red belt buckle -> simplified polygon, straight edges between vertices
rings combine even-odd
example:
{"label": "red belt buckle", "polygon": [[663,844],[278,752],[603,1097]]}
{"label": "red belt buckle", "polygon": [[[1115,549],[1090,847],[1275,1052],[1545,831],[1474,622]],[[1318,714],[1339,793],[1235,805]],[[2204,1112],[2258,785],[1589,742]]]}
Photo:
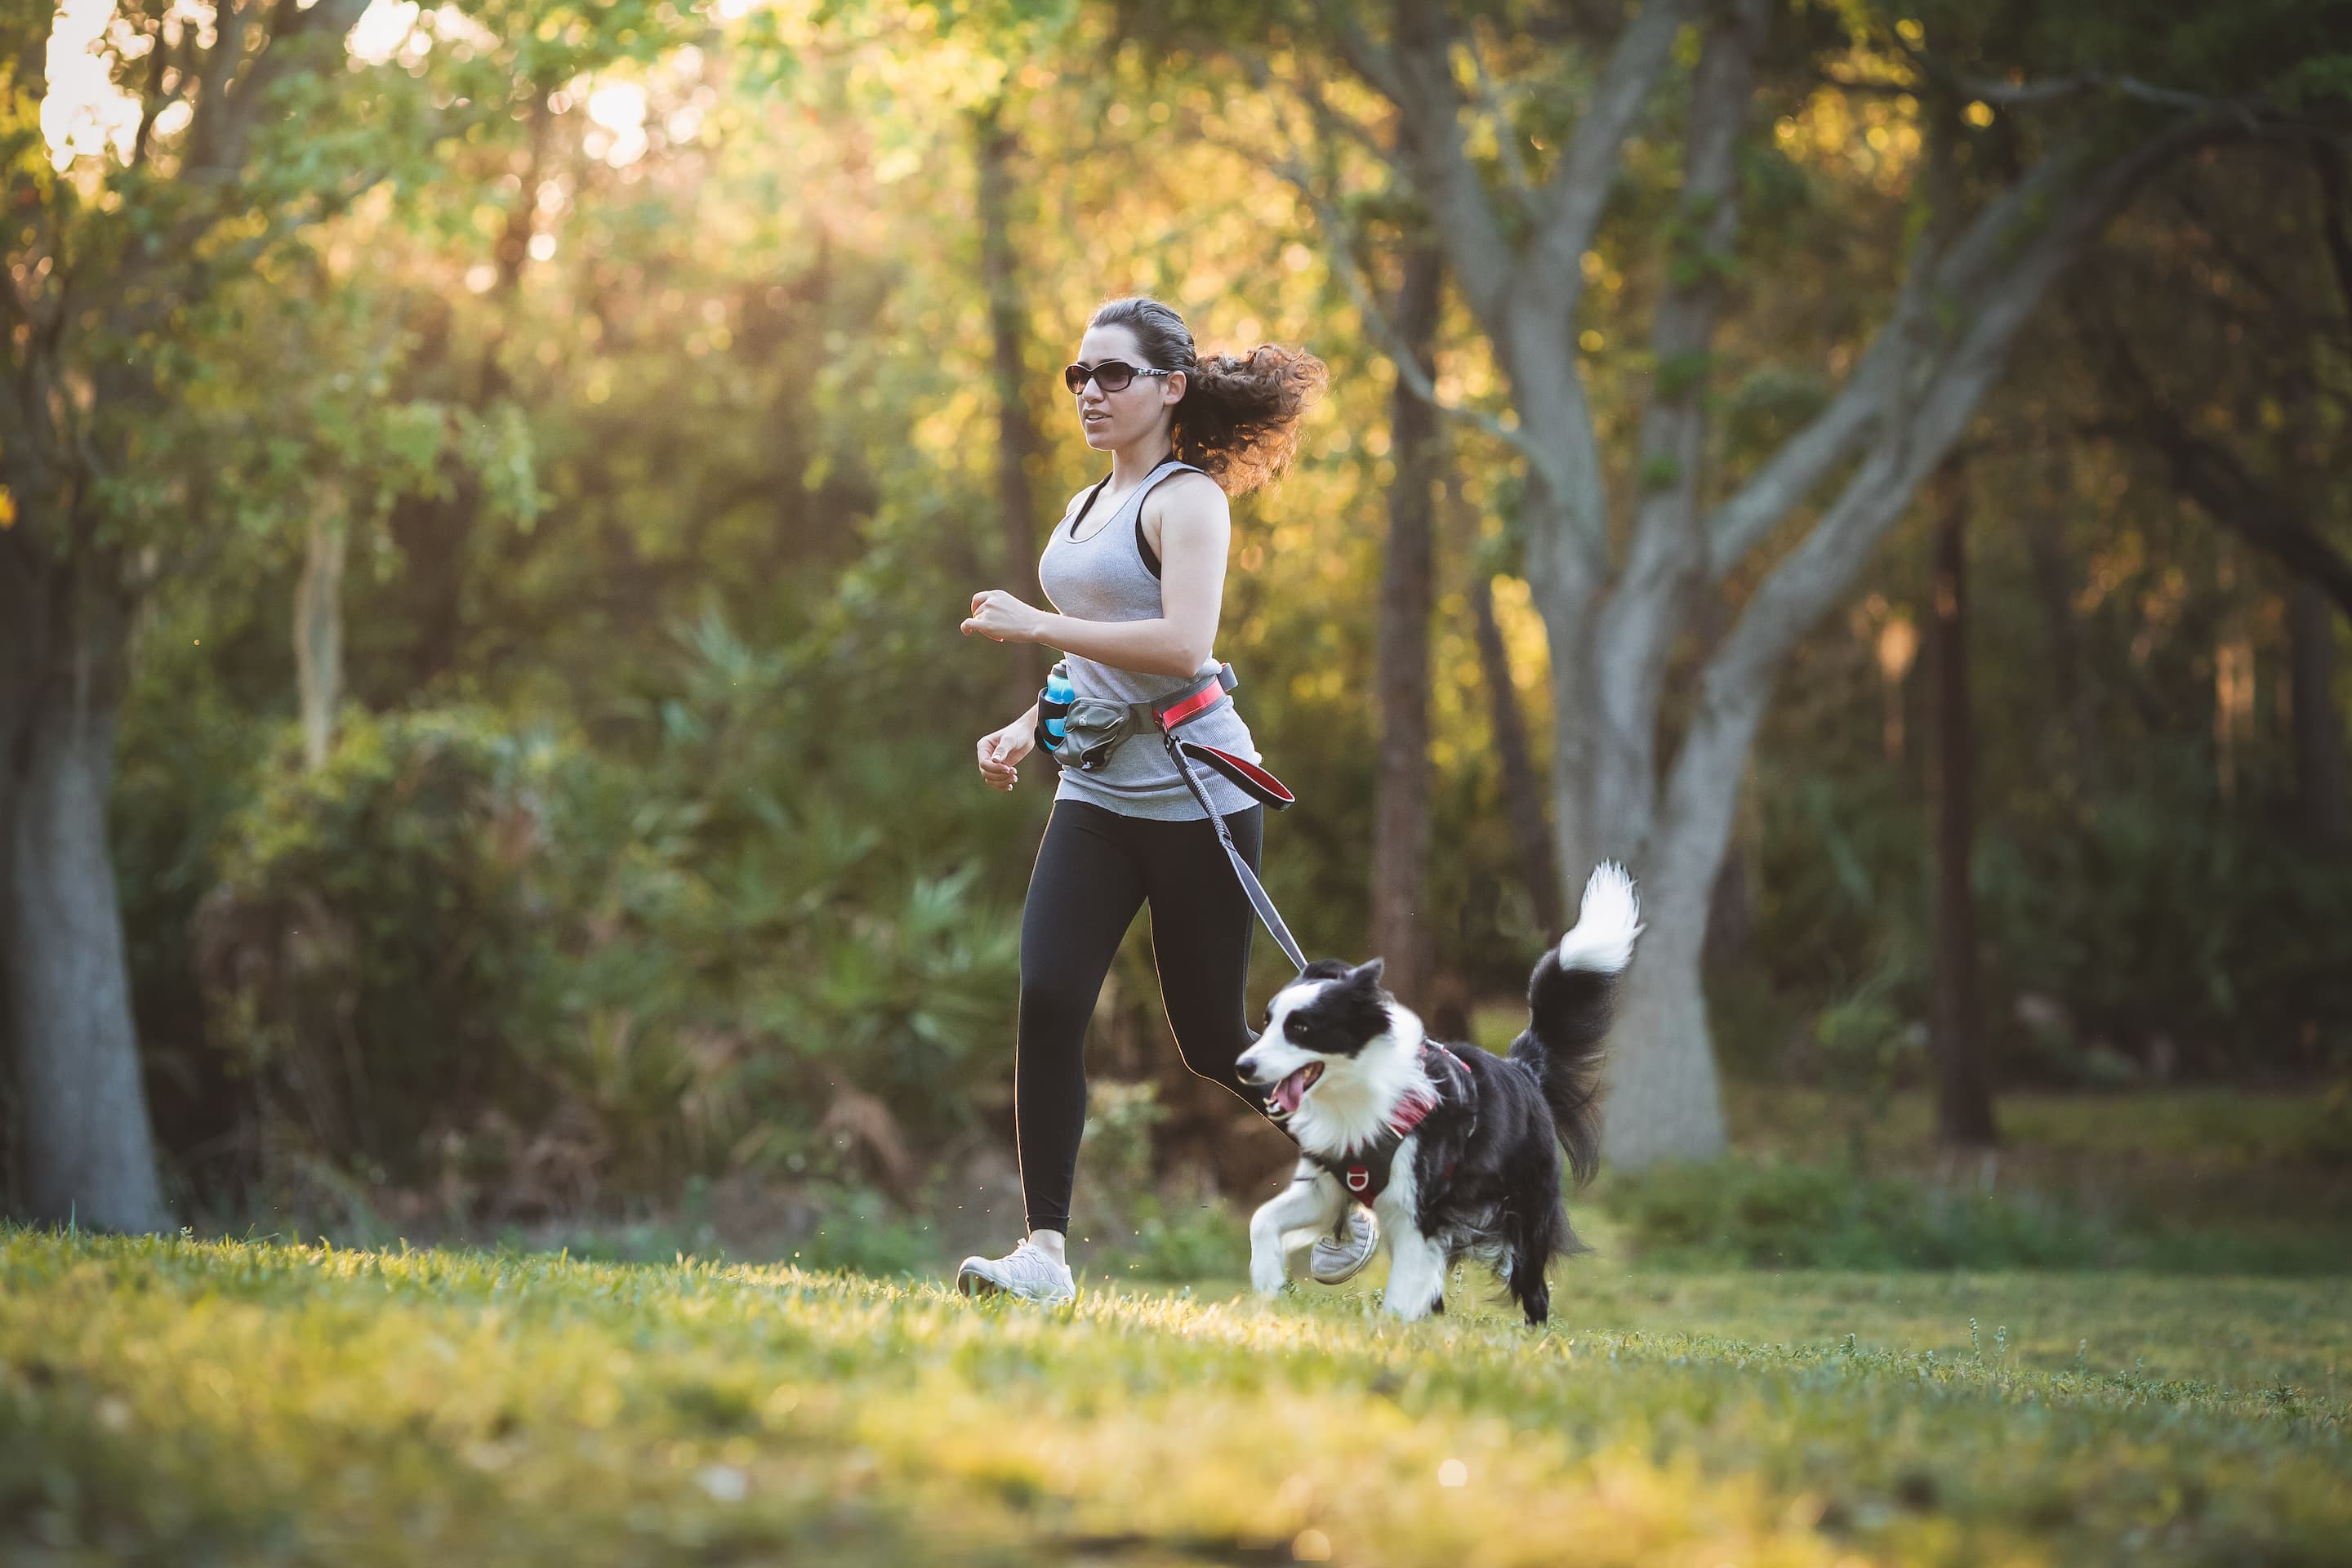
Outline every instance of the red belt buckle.
{"label": "red belt buckle", "polygon": [[1192,717],[1212,706],[1225,694],[1219,684],[1212,682],[1208,687],[1159,714],[1159,720],[1163,732],[1171,731]]}

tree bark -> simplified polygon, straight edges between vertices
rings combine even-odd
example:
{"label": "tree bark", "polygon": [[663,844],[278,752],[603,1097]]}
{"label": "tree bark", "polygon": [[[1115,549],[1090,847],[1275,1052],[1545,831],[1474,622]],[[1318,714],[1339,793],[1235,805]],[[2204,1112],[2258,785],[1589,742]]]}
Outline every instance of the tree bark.
{"label": "tree bark", "polygon": [[[1613,560],[1604,470],[1573,338],[1582,269],[1625,146],[1696,4],[1646,0],[1620,30],[1542,186],[1525,178],[1507,107],[1465,105],[1464,41],[1448,9],[1429,0],[1395,0],[1385,42],[1343,21],[1335,45],[1359,76],[1397,111],[1393,159],[1445,247],[1448,269],[1502,368],[1513,420],[1450,402],[1448,411],[1507,445],[1525,461],[1526,567],[1552,653],[1554,861],[1564,894],[1573,898],[1597,858],[1625,858],[1641,880],[1649,925],[1614,1031],[1607,1156],[1628,1165],[1717,1153],[1725,1142],[1699,969],[1709,895],[1719,872],[1747,756],[1789,648],[1849,587],[1868,554],[1957,439],[2052,282],[2156,167],[2221,134],[2216,121],[2188,115],[2120,151],[2106,127],[2057,149],[1959,221],[1950,180],[1930,182],[1936,218],[1919,237],[1889,316],[1820,413],[1698,521],[1692,521],[1716,283],[1728,258],[1738,147],[1767,5],[1739,0],[1708,8],[1692,102],[1683,193],[1654,331],[1658,370],[1643,430],[1643,494],[1622,565]],[[1738,621],[1705,659],[1679,747],[1659,778],[1662,674],[1696,590],[1741,595]],[[1438,401],[1351,268],[1353,245],[1331,195],[1296,163],[1287,168],[1315,201],[1358,303],[1421,395]],[[1753,584],[1748,561],[1792,512],[1834,485],[1811,529]],[[1480,117],[1500,121],[1502,181],[1472,154],[1469,138]],[[1328,101],[1308,94],[1319,123],[1336,117]],[[1948,112],[1931,133],[1954,134]]]}
{"label": "tree bark", "polygon": [[[1387,985],[1402,996],[1425,995],[1434,949],[1425,908],[1429,820],[1429,623],[1433,604],[1433,489],[1442,468],[1444,447],[1436,413],[1400,378],[1392,396],[1391,448],[1397,474],[1389,493],[1389,528],[1377,620],[1376,677],[1381,729],[1377,751],[1371,872],[1371,950],[1385,959]],[[1433,374],[1433,345],[1441,298],[1444,260],[1433,241],[1421,238],[1408,247],[1394,318],[1406,347],[1427,374]]]}
{"label": "tree bark", "polygon": [[2305,577],[2295,576],[2288,588],[2292,721],[2294,731],[2297,818],[2315,845],[2339,846],[2348,836],[2344,722],[2334,695],[2336,660],[2336,605],[2324,587]]}
{"label": "tree bark", "polygon": [[1490,709],[1490,723],[1516,863],[1527,887],[1540,928],[1555,936],[1565,932],[1563,907],[1549,830],[1545,822],[1541,787],[1533,761],[1516,687],[1493,605],[1491,583],[1483,570],[1474,568],[1468,590],[1480,666]]}
{"label": "tree bark", "polygon": [[[992,342],[992,377],[997,403],[996,479],[1003,542],[1001,579],[1005,589],[1033,605],[1044,602],[1036,574],[1038,521],[1030,467],[1044,447],[1027,405],[1027,322],[1012,228],[1019,136],[1003,121],[1003,102],[992,99],[974,119],[978,205],[982,229],[982,268]],[[1035,699],[1046,672],[1045,650],[1033,645],[1007,644],[1011,658],[1004,699],[1012,714],[1019,714]]]}
{"label": "tree bark", "polygon": [[308,768],[314,772],[322,767],[331,750],[341,679],[342,622],[341,591],[348,537],[338,490],[323,486],[310,521],[304,569],[298,584],[294,621],[294,637],[300,714]]}
{"label": "tree bark", "polygon": [[169,1226],[154,1164],[107,830],[116,711],[127,631],[127,608],[101,563],[86,552],[72,571],[44,563],[33,551],[16,551],[4,565],[12,574],[37,572],[29,584],[20,575],[9,597],[34,608],[31,626],[16,626],[11,652],[29,655],[37,677],[16,685],[16,721],[6,757],[5,887],[0,889],[0,927],[6,934],[6,991],[21,1118],[22,1211],[36,1221],[127,1232],[158,1231]]}
{"label": "tree bark", "polygon": [[1934,705],[1930,795],[1935,853],[1929,1047],[1936,1071],[1937,1134],[1945,1144],[1988,1148],[1999,1142],[1986,1064],[1976,915],[1971,878],[1977,745],[1970,705],[1966,542],[1969,505],[1967,468],[1948,460],[1937,478],[1927,655]]}
{"label": "tree bark", "polygon": [[[23,528],[0,531],[0,889],[13,885],[16,760],[38,697],[42,628],[39,563]],[[26,1175],[24,1151],[24,1100],[16,1081],[20,1056],[14,1027],[13,935],[5,898],[0,898],[0,1065],[9,1072],[9,1091],[0,1102],[9,1112],[7,1125],[0,1131],[0,1200],[8,1213],[19,1213]],[[21,482],[21,471],[0,468],[0,478]],[[11,483],[12,493],[22,494],[22,483]]]}

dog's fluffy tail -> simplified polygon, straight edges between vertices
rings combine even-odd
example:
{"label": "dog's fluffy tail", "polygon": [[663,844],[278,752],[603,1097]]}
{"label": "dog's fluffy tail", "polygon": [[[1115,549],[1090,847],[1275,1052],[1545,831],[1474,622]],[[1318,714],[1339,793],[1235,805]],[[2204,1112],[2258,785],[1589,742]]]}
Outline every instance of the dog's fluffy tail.
{"label": "dog's fluffy tail", "polygon": [[1593,870],[1584,889],[1577,924],[1536,965],[1529,984],[1530,1026],[1512,1046],[1509,1056],[1533,1070],[1549,1106],[1574,1178],[1580,1185],[1590,1179],[1597,1163],[1600,1136],[1599,1091],[1603,1044],[1612,1020],[1619,982],[1630,963],[1634,941],[1643,928],[1633,881],[1622,865],[1606,861]]}

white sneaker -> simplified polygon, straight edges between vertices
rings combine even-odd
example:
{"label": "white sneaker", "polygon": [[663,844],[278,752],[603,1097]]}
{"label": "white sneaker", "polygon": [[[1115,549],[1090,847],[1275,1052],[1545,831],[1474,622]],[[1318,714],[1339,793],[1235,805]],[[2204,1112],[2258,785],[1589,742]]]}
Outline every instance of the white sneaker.
{"label": "white sneaker", "polygon": [[1075,1282],[1069,1268],[1025,1238],[1003,1258],[992,1259],[975,1256],[965,1259],[958,1270],[957,1288],[966,1296],[1003,1294],[1049,1304],[1075,1300]]}
{"label": "white sneaker", "polygon": [[1332,1285],[1343,1283],[1362,1270],[1373,1255],[1379,1237],[1377,1225],[1369,1208],[1350,1203],[1346,1240],[1335,1235],[1318,1238],[1310,1254],[1309,1273],[1318,1282]]}

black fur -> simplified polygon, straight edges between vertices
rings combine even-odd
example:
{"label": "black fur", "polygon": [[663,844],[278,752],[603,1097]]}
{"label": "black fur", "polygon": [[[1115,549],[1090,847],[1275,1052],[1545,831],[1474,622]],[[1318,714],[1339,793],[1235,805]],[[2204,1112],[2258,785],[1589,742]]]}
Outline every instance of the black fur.
{"label": "black fur", "polygon": [[1475,1104],[1452,1097],[1420,1125],[1415,1158],[1416,1225],[1445,1254],[1448,1269],[1466,1258],[1477,1258],[1494,1268],[1532,1326],[1547,1321],[1549,1303],[1547,1270],[1551,1259],[1588,1250],[1574,1233],[1561,1194],[1560,1141],[1570,1129],[1558,1121],[1544,1089],[1544,1044],[1531,1027],[1504,1058],[1467,1044],[1448,1047],[1466,1068],[1476,1091]]}
{"label": "black fur", "polygon": [[1286,1037],[1303,1048],[1333,1057],[1352,1057],[1389,1028],[1388,993],[1379,988],[1384,962],[1377,957],[1358,967],[1335,959],[1316,959],[1301,972],[1301,980],[1331,979],[1348,982],[1327,990],[1314,1003],[1293,1011],[1286,1021]]}
{"label": "black fur", "polygon": [[[1457,1074],[1432,1068],[1432,1078],[1444,1087],[1444,1101],[1421,1122],[1413,1141],[1416,1226],[1444,1252],[1447,1273],[1466,1258],[1493,1266],[1531,1326],[1549,1321],[1548,1266],[1553,1258],[1590,1250],[1574,1234],[1562,1196],[1562,1156],[1580,1188],[1593,1175],[1599,1147],[1598,1083],[1621,975],[1593,969],[1563,967],[1554,946],[1547,949],[1530,974],[1528,1025],[1502,1057],[1468,1044],[1448,1044],[1475,1089],[1465,1094]],[[1354,1058],[1391,1031],[1392,995],[1379,985],[1381,960],[1357,966],[1325,958],[1308,965],[1301,978],[1343,981],[1287,1014],[1285,1037],[1298,1047],[1329,1058]],[[1442,1295],[1426,1306],[1442,1311]]]}

